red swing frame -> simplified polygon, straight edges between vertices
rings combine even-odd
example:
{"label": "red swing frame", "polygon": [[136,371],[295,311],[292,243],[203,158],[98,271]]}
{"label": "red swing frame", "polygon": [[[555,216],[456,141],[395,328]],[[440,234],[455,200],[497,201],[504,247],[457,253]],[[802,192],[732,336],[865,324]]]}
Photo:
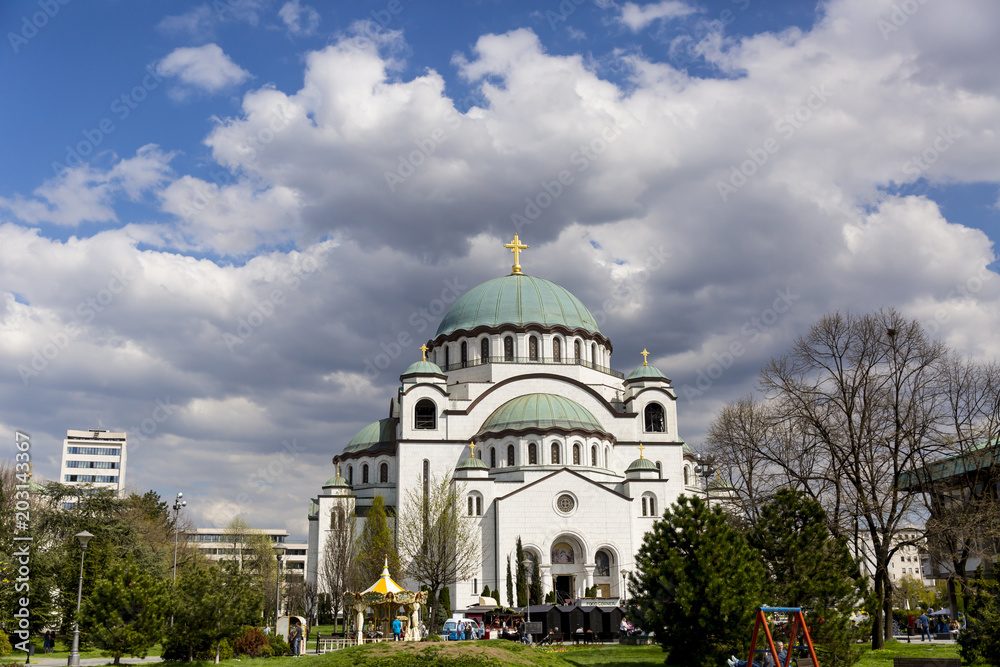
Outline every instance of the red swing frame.
{"label": "red swing frame", "polygon": [[[753,666],[759,630],[762,626],[775,665],[782,667],[789,667],[800,623],[803,631],[807,648],[814,667],[819,667],[819,665],[804,617],[802,608],[782,607],[758,607],[755,625],[752,636],[749,656],[747,661],[748,667]],[[776,647],[764,613],[787,613],[791,615],[792,623],[785,663],[781,664],[778,658]]]}

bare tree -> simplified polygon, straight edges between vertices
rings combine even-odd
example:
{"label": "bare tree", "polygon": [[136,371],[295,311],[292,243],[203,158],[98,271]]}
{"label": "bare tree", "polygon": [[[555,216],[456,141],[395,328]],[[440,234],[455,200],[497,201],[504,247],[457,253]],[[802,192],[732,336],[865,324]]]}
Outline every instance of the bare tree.
{"label": "bare tree", "polygon": [[[398,543],[408,576],[428,587],[432,600],[437,600],[438,590],[473,576],[480,566],[482,545],[477,517],[463,514],[463,490],[446,476],[429,480],[426,488],[420,483],[407,494],[398,526]],[[436,627],[436,610],[432,605],[430,627]]]}
{"label": "bare tree", "polygon": [[[330,605],[334,618],[334,624],[343,607],[343,594],[358,586],[355,563],[357,546],[357,529],[356,516],[343,504],[338,504],[331,510],[329,527],[321,556],[321,564],[319,574],[319,590],[329,596]],[[344,619],[344,627],[346,632],[347,614],[345,610]]]}

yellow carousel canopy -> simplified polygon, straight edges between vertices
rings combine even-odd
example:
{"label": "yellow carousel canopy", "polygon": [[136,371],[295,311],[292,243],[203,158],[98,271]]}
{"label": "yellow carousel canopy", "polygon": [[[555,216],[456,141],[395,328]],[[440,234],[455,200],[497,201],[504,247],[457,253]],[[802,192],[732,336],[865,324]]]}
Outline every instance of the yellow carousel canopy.
{"label": "yellow carousel canopy", "polygon": [[394,582],[391,577],[389,571],[386,557],[383,571],[380,578],[377,582],[360,594],[362,595],[373,592],[380,593],[384,595],[390,593],[396,594],[403,592],[403,588]]}

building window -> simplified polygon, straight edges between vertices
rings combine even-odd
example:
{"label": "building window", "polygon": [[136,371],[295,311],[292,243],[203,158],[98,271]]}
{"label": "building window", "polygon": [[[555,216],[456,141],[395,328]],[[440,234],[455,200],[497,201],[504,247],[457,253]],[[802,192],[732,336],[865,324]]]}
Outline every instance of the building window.
{"label": "building window", "polygon": [[468,497],[467,508],[468,512],[468,516],[482,516],[482,497],[477,493],[470,493]]}
{"label": "building window", "polygon": [[561,362],[561,340],[557,337],[553,339],[552,343],[553,349],[553,360],[557,363]]}
{"label": "building window", "polygon": [[551,464],[560,464],[559,448],[559,444],[554,442],[551,446]]}
{"label": "building window", "polygon": [[536,336],[529,336],[529,360],[534,361],[538,361],[538,344]]}
{"label": "building window", "polygon": [[655,517],[656,515],[656,506],[655,497],[650,494],[642,496],[642,508],[643,516],[647,516],[647,507],[648,509],[648,516]]}
{"label": "building window", "polygon": [[474,499],[472,495],[468,495],[468,516],[474,516]]}
{"label": "building window", "polygon": [[483,500],[482,497],[477,495],[476,498],[476,516],[482,516],[482,504]]}
{"label": "building window", "polygon": [[491,447],[490,450],[490,468],[495,468],[496,466],[496,453],[495,449]]}
{"label": "building window", "polygon": [[605,467],[609,469],[610,469],[611,464],[610,453],[610,448],[606,446],[605,451]]}
{"label": "building window", "polygon": [[463,341],[460,346],[460,359],[462,368],[467,367],[468,363],[468,357],[467,342]]}
{"label": "building window", "polygon": [[444,365],[446,369],[450,364],[450,350],[449,346],[445,343],[444,352]]}
{"label": "building window", "polygon": [[607,552],[601,550],[597,552],[595,559],[595,565],[594,576],[610,576],[610,558]]}
{"label": "building window", "polygon": [[686,486],[690,485],[690,481],[689,468],[685,465],[683,472],[684,482],[685,486]]}
{"label": "building window", "polygon": [[596,366],[597,362],[597,351],[596,344],[592,344],[592,355],[591,360]]}
{"label": "building window", "polygon": [[380,466],[380,483],[384,484],[389,482],[389,468],[388,464],[383,462]]}
{"label": "building window", "polygon": [[369,480],[369,469],[367,464],[362,465],[362,484],[368,484]]}
{"label": "building window", "polygon": [[538,463],[537,456],[537,448],[536,443],[533,442],[528,444],[528,461],[529,465],[535,465]]}
{"label": "building window", "polygon": [[512,336],[508,336],[504,338],[504,361],[511,362],[514,358],[514,342]]}
{"label": "building window", "polygon": [[489,338],[482,338],[480,345],[481,345],[480,354],[482,362],[484,363],[488,362],[490,357],[489,342]]}
{"label": "building window", "polygon": [[579,340],[574,342],[574,348],[575,360],[580,361],[581,359],[581,344]]}
{"label": "building window", "polygon": [[597,459],[597,447],[592,445],[591,454],[591,466],[596,467],[598,466]]}
{"label": "building window", "polygon": [[429,399],[421,399],[415,406],[415,421],[414,428],[420,430],[432,430],[436,428],[436,406],[434,402]]}
{"label": "building window", "polygon": [[507,466],[515,466],[515,450],[514,445],[510,444],[507,449]]}
{"label": "building window", "polygon": [[647,516],[647,500],[645,496],[643,496],[641,500],[642,510],[642,515],[643,517]]}
{"label": "building window", "polygon": [[580,465],[580,448],[579,444],[573,444],[572,457],[573,465]]}
{"label": "building window", "polygon": [[644,411],[645,421],[645,432],[665,432],[664,414],[663,407],[657,403],[652,403],[647,405]]}
{"label": "building window", "polygon": [[347,470],[348,476],[348,483],[352,485],[353,485],[353,467],[349,465]]}

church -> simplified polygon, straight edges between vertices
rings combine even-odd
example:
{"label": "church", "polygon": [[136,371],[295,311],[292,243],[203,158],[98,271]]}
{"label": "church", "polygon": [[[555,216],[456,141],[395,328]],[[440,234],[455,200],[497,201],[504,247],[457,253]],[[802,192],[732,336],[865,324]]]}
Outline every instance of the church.
{"label": "church", "polygon": [[600,598],[619,598],[644,534],[680,494],[700,494],[693,453],[679,436],[675,392],[664,373],[647,363],[647,350],[628,352],[640,363],[627,375],[611,368],[612,346],[585,305],[565,288],[522,271],[519,254],[528,247],[516,237],[506,247],[515,255],[511,273],[478,285],[459,297],[442,319],[434,337],[422,346],[423,358],[405,369],[386,416],[360,430],[333,459],[335,473],[310,503],[307,581],[317,582],[334,509],[348,503],[362,521],[376,494],[382,497],[387,508],[401,507],[405,498],[444,476],[460,487],[464,513],[481,535],[481,565],[476,575],[451,587],[451,600],[457,610],[476,604],[483,586],[505,590],[508,558],[514,564],[516,540],[520,537],[527,558],[539,565],[544,595],[554,590],[559,600],[582,598],[592,587]]}

